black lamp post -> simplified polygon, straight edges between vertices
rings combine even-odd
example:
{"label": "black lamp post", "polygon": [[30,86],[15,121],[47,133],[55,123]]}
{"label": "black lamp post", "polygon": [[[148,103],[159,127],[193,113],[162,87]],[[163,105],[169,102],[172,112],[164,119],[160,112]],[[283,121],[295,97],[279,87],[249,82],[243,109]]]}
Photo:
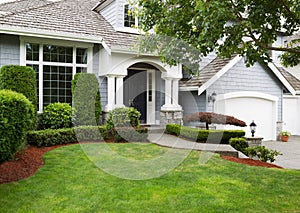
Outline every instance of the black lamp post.
{"label": "black lamp post", "polygon": [[217,96],[216,92],[213,92],[212,94],[208,96],[208,102],[212,102],[213,103],[212,108],[213,106],[213,113],[214,111],[214,104],[216,100],[216,96]]}
{"label": "black lamp post", "polygon": [[254,119],[250,125],[250,129],[252,134],[252,137],[254,137],[254,134],[256,130],[257,125],[254,123]]}

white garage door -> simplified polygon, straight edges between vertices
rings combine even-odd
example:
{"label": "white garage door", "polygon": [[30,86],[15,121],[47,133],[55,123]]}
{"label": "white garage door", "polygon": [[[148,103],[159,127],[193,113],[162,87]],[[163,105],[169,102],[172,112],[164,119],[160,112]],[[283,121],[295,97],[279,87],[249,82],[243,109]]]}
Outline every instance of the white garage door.
{"label": "white garage door", "polygon": [[229,125],[225,125],[225,129],[242,129],[246,132],[246,136],[251,136],[250,129],[249,125],[253,119],[257,126],[257,130],[256,131],[255,136],[264,138],[263,140],[276,140],[276,106],[274,109],[274,102],[270,100],[252,97],[235,97],[233,98],[225,99],[221,100],[217,100],[215,106],[215,112],[218,113],[234,116],[238,119],[245,121],[248,126],[243,128]]}

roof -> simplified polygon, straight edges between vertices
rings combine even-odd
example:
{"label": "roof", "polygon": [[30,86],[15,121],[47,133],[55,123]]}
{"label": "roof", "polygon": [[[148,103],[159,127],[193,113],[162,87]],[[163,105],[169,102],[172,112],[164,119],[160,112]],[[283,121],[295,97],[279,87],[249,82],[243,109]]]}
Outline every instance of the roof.
{"label": "roof", "polygon": [[[243,58],[239,56],[235,55],[229,59],[223,59],[218,57],[213,60],[199,72],[200,76],[199,77],[195,77],[191,79],[184,79],[180,81],[180,91],[198,91],[198,95],[202,94],[203,92],[229,70],[238,62]],[[300,92],[300,81],[282,68],[278,68],[272,63],[268,63],[268,66],[270,69],[291,94],[294,95],[296,94],[297,90]]]}
{"label": "roof", "polygon": [[0,4],[0,29],[0,33],[23,34],[27,32],[35,33],[35,37],[42,34],[63,35],[73,36],[76,38],[92,38],[100,43],[103,39],[106,45],[110,47],[112,46],[125,47],[132,46],[136,41],[138,35],[122,32],[117,32],[102,15],[92,10],[94,6],[98,4],[100,0],[60,0],[56,1],[50,0],[16,0],[18,1]]}
{"label": "roof", "polygon": [[228,59],[222,59],[218,57],[217,57],[213,60],[206,66],[201,70],[200,69],[199,77],[191,78],[193,79],[184,79],[180,81],[180,86],[183,87],[200,87],[210,79],[217,73],[227,64],[232,60],[232,58]]}
{"label": "roof", "polygon": [[290,84],[294,89],[295,91],[300,92],[300,80],[294,76],[289,72],[282,67],[278,67],[278,69],[280,72],[284,77]]}

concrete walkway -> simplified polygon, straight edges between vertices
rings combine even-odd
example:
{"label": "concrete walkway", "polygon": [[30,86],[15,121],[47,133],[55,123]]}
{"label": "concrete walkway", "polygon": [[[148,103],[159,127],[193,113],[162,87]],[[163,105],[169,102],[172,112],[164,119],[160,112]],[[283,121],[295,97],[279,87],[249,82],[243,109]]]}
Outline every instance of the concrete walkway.
{"label": "concrete walkway", "polygon": [[266,141],[262,142],[262,145],[269,149],[280,151],[283,155],[277,156],[275,159],[277,160],[272,164],[275,164],[282,167],[292,169],[300,169],[300,136],[291,136],[288,142],[274,141]]}
{"label": "concrete walkway", "polygon": [[229,145],[223,144],[216,144],[202,143],[198,143],[190,141],[171,135],[163,133],[151,133],[151,131],[148,138],[150,142],[163,146],[176,148],[183,149],[191,149],[205,151],[210,152],[214,152],[220,154],[229,156],[238,157],[238,151],[233,148]]}

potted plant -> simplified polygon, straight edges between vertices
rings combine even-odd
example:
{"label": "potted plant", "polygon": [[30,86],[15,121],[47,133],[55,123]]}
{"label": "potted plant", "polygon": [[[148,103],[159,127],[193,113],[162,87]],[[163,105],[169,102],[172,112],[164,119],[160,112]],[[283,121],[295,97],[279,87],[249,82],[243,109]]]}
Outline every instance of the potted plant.
{"label": "potted plant", "polygon": [[289,138],[291,135],[291,133],[287,131],[281,131],[280,133],[281,141],[286,142],[287,142]]}

